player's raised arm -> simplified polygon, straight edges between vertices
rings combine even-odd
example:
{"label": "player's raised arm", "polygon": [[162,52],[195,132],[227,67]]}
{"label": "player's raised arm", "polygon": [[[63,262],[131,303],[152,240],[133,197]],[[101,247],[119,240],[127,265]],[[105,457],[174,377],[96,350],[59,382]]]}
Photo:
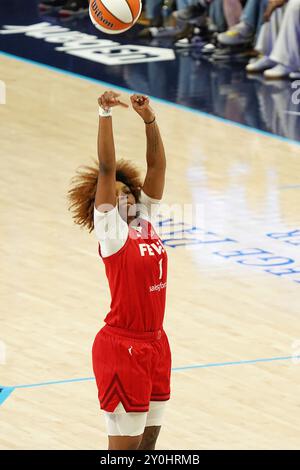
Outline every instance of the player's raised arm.
{"label": "player's raised arm", "polygon": [[142,118],[145,122],[147,142],[147,152],[146,156],[147,162],[147,171],[144,183],[142,188],[146,195],[152,198],[161,200],[163,194],[165,179],[166,161],[164,148],[159,129],[153,109],[150,107],[149,98],[144,95],[133,95],[131,98],[131,102],[134,109]]}
{"label": "player's raised arm", "polygon": [[107,91],[98,99],[99,109],[98,149],[99,171],[95,201],[96,209],[100,206],[107,205],[115,206],[117,202],[116,197],[116,167],[115,150],[113,134],[113,130],[111,112],[112,107],[118,106],[129,107],[118,99],[119,95],[112,91]]}

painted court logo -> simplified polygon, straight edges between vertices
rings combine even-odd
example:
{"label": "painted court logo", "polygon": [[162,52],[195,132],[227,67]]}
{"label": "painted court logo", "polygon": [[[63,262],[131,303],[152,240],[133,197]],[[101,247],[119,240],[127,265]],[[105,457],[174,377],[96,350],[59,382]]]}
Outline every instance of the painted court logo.
{"label": "painted court logo", "polygon": [[0,105],[2,105],[6,104],[6,86],[4,82],[0,80]]}
{"label": "painted court logo", "polygon": [[293,92],[292,96],[292,100],[293,104],[298,105],[300,104],[300,80],[297,80],[293,82],[291,86],[293,86],[291,87],[297,91],[295,91]]}
{"label": "painted court logo", "polygon": [[48,43],[59,43],[62,45],[55,47],[55,51],[62,52],[69,55],[74,56],[94,62],[111,66],[116,65],[175,60],[175,52],[171,49],[131,44],[122,44],[116,41],[109,39],[104,39],[94,35],[87,34],[57,25],[46,22],[42,22],[28,26],[6,25],[0,30],[0,35],[4,36],[11,35],[23,35],[27,37],[43,40]]}

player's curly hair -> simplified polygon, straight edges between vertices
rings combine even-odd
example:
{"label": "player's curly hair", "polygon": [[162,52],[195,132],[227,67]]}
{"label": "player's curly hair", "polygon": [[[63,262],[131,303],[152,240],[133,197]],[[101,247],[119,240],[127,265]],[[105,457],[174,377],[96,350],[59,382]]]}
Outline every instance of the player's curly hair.
{"label": "player's curly hair", "polygon": [[[94,229],[94,222],[93,217],[96,192],[99,170],[99,164],[97,160],[94,160],[94,166],[82,165],[76,170],[76,174],[71,180],[71,186],[68,192],[67,197],[69,204],[68,210],[72,212],[72,217],[75,223],[89,230],[90,234]],[[132,162],[121,159],[116,162],[116,181],[119,181],[127,185],[135,198],[136,202],[139,202],[141,188],[142,184],[139,170],[135,166]]]}

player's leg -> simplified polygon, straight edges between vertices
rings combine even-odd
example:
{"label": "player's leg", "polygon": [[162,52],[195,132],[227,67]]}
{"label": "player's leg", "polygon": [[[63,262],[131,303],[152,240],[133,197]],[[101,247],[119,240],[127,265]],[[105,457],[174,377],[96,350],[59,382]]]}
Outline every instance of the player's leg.
{"label": "player's leg", "polygon": [[[127,336],[121,336],[119,328],[117,334],[111,334],[111,330],[107,326],[102,328],[96,336],[93,346],[93,367],[98,389],[98,396],[106,420],[109,450],[137,449],[141,442],[146,424],[148,411],[142,411],[126,412],[122,402],[130,408],[149,410],[148,405],[153,388],[150,367],[145,367],[148,361],[152,364],[152,358],[153,350],[150,342],[139,341]],[[120,400],[116,407],[116,395]],[[114,411],[106,411],[110,408]]]}
{"label": "player's leg", "polygon": [[145,428],[142,441],[139,447],[139,450],[154,450],[163,422],[166,406],[170,397],[170,386],[171,364],[172,361],[170,347],[166,333],[164,331],[161,339],[153,344],[157,360],[153,361],[152,378],[152,390]]}
{"label": "player's leg", "polygon": [[154,450],[163,422],[167,401],[150,401],[149,410],[146,422],[142,440],[139,447],[139,450]]}
{"label": "player's leg", "polygon": [[142,439],[139,445],[138,450],[154,450],[158,436],[160,432],[161,426],[146,426],[144,432],[142,436]]}
{"label": "player's leg", "polygon": [[148,414],[147,412],[126,412],[121,402],[120,402],[114,412],[104,412],[108,436],[108,450],[137,450],[141,444]]}
{"label": "player's leg", "polygon": [[109,443],[108,448],[108,450],[137,450],[139,447],[142,441],[143,434],[142,434],[138,436],[108,436]]}
{"label": "player's leg", "polygon": [[122,404],[120,402],[114,413],[104,412],[108,435],[109,444],[107,450],[154,450],[158,436],[159,435],[165,411],[167,401],[151,401],[149,405],[149,413],[126,413]]}

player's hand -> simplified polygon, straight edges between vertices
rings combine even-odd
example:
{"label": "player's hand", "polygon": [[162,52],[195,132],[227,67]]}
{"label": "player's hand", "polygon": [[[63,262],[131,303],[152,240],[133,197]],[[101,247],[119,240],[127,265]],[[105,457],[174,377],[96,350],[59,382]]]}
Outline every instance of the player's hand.
{"label": "player's hand", "polygon": [[145,122],[150,122],[155,118],[155,114],[152,108],[151,109],[149,98],[145,95],[141,95],[135,94],[130,97],[133,109],[140,115]]}
{"label": "player's hand", "polygon": [[106,91],[105,93],[101,95],[98,101],[99,106],[105,110],[107,110],[110,108],[117,106],[121,106],[126,108],[130,107],[127,104],[119,100],[119,98],[117,98],[121,95],[112,91]]}
{"label": "player's hand", "polygon": [[269,2],[265,11],[264,16],[264,21],[267,22],[269,21],[272,14],[276,9],[281,7],[285,4],[287,0],[269,0]]}

